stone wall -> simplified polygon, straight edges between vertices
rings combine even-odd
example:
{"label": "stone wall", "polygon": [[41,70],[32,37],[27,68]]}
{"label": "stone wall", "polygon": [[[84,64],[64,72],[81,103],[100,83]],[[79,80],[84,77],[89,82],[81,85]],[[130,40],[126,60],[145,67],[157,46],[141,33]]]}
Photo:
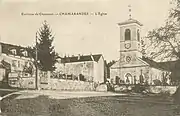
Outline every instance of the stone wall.
{"label": "stone wall", "polygon": [[60,79],[50,79],[49,84],[49,89],[57,90],[61,90],[76,91],[94,91],[95,89],[93,83],[81,81],[66,80]]}
{"label": "stone wall", "polygon": [[[46,89],[59,90],[76,91],[94,91],[95,89],[94,84],[89,82],[79,81],[68,80],[60,79],[50,79],[49,81],[49,85],[48,83],[43,83],[39,84],[39,88],[42,89]],[[14,80],[14,82],[11,78],[10,86],[13,87],[21,88],[30,89],[34,89],[35,87],[35,78],[31,77],[32,78],[22,78],[19,80]]]}
{"label": "stone wall", "polygon": [[14,78],[9,79],[9,83],[11,87],[20,88],[33,89],[35,88],[35,78],[34,77],[31,77],[27,78],[20,78],[18,81],[17,78],[15,78],[13,79]]}
{"label": "stone wall", "polygon": [[149,88],[149,92],[158,94],[159,93],[170,93],[171,95],[174,94],[177,88],[177,86],[150,86]]}
{"label": "stone wall", "polygon": [[[150,86],[145,89],[149,92],[148,93],[160,94],[163,93],[167,93],[171,95],[174,94],[177,88],[176,86]],[[133,90],[131,89],[135,86],[133,85],[115,85],[114,88],[115,92],[125,92],[123,91]]]}

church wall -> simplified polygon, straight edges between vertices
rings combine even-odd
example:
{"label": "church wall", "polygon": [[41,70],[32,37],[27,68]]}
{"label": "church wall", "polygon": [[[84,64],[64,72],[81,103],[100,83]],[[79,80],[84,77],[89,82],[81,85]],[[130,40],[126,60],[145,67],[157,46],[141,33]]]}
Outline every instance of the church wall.
{"label": "church wall", "polygon": [[140,67],[136,67],[126,68],[122,68],[121,71],[121,79],[127,79],[125,77],[127,73],[130,73],[132,77],[131,80],[131,84],[135,84],[135,80],[136,80],[136,84],[139,83],[140,83],[140,79],[141,71],[142,69],[142,74],[145,82],[146,79],[149,83],[149,77],[147,73],[148,71],[149,73],[149,67],[147,66],[142,66]]}
{"label": "church wall", "polygon": [[[136,51],[132,51],[130,52],[121,52],[120,56],[120,60],[121,64],[120,62],[121,65],[126,64],[130,66],[131,65],[137,65],[137,57],[140,57],[142,55],[139,55],[140,53]],[[127,61],[127,57],[130,57],[131,59],[131,61],[129,62]],[[139,64],[138,63],[138,65],[139,65]]]}
{"label": "church wall", "polygon": [[140,75],[142,74],[144,82],[148,82],[149,85],[151,80],[150,79],[149,72],[151,68],[149,66],[145,66],[143,67],[137,67],[136,69],[136,73],[137,83],[140,83]]}
{"label": "church wall", "polygon": [[136,75],[136,71],[135,68],[122,68],[120,72],[121,72],[121,74],[120,79],[123,80],[126,84],[126,75],[129,74],[131,75],[129,79],[130,80],[130,84],[133,84],[134,82],[134,76]]}
{"label": "church wall", "polygon": [[126,84],[126,78],[127,80],[126,75],[129,73],[131,76],[132,77],[128,79],[130,79],[130,84],[135,84],[135,80],[133,79],[136,79],[136,84],[140,83],[140,76],[142,73],[143,77],[144,82],[145,82],[150,85],[154,85],[153,79],[154,80],[156,80],[157,79],[161,81],[162,83],[163,77],[163,72],[166,72],[152,67],[147,66],[143,66],[141,67],[135,67],[123,68],[119,69],[117,68],[111,69],[110,76],[110,78],[115,85],[116,83],[116,76],[121,77],[118,79],[123,80]]}
{"label": "church wall", "polygon": [[116,84],[116,78],[115,80],[116,76],[120,77],[119,74],[120,74],[120,70],[118,68],[114,68],[112,69],[111,67],[110,72],[110,79],[113,84]]}
{"label": "church wall", "polygon": [[116,76],[120,77],[120,80],[124,80],[122,81],[126,82],[126,75],[128,75],[128,73],[131,75],[129,79],[130,79],[130,84],[135,84],[135,80],[133,79],[136,79],[136,84],[139,83],[140,83],[140,78],[139,78],[141,74],[141,70],[142,70],[142,74],[145,82],[146,81],[147,81],[149,85],[151,81],[150,74],[152,73],[149,73],[151,68],[148,66],[143,66],[141,67],[135,67],[123,68],[119,69],[117,68],[111,69],[110,76],[112,77],[110,77],[114,84],[115,84],[116,80]]}

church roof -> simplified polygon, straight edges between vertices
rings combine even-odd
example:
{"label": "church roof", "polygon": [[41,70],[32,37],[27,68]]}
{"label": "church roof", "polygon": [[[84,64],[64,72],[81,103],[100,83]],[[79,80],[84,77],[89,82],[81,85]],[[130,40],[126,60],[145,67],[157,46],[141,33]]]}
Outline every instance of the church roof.
{"label": "church roof", "polygon": [[[127,63],[125,62],[119,63],[120,60],[116,61],[111,67],[112,68],[116,68],[120,67],[121,68],[136,67],[149,66],[153,68],[159,69],[160,70],[169,71],[171,72],[175,70],[173,69],[180,69],[180,65],[176,65],[178,64],[177,61],[160,62],[156,62],[148,58],[142,57],[143,58],[138,57],[137,59],[138,60],[133,63]],[[180,60],[179,61],[180,63]]]}
{"label": "church roof", "polygon": [[131,18],[123,22],[117,24],[120,25],[124,25],[133,23],[137,23],[138,25],[142,26],[144,25],[137,20]]}
{"label": "church roof", "polygon": [[140,58],[136,57],[136,60],[132,62],[127,63],[126,61],[121,61],[119,60],[114,63],[111,67],[112,68],[125,68],[136,67],[140,67],[149,66],[149,64],[144,61]]}
{"label": "church roof", "polygon": [[146,62],[152,67],[163,70],[170,71],[172,72],[174,69],[179,69],[180,67],[177,68],[176,63],[177,65],[177,61],[173,61],[163,62],[156,62],[148,58],[142,57],[142,60]]}
{"label": "church roof", "polygon": [[74,56],[61,58],[61,62],[63,63],[67,63],[78,62],[93,61],[94,61],[98,62],[102,55],[103,54],[97,54],[95,55],[88,55]]}

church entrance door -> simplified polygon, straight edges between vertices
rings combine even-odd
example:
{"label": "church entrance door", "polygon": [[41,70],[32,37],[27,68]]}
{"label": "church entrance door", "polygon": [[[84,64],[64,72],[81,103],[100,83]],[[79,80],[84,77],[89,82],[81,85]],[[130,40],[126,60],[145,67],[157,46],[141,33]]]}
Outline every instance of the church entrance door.
{"label": "church entrance door", "polygon": [[125,78],[124,82],[125,80],[125,84],[133,84],[132,78],[133,79],[132,75],[129,73],[128,73],[126,74],[124,80]]}

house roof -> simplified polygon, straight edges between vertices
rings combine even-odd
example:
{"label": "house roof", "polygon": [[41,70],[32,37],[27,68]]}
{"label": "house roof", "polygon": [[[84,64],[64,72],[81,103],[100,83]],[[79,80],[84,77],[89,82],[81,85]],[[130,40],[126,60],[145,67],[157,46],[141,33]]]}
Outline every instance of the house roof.
{"label": "house roof", "polygon": [[123,22],[117,24],[120,25],[124,25],[134,23],[138,24],[138,25],[142,26],[144,25],[137,20],[130,18],[132,19],[129,19]]}
{"label": "house roof", "polygon": [[131,65],[127,64],[123,64],[125,65],[119,63],[119,60],[115,62],[111,65],[111,68],[115,68],[120,66],[118,65],[122,65],[119,67],[123,67],[123,68],[127,67],[131,67],[136,66],[134,67],[141,66],[149,66],[160,70],[169,71],[171,72],[175,70],[173,69],[180,69],[180,64],[178,68],[177,61],[160,62],[156,62],[148,58],[144,57],[140,58],[141,57],[138,57],[136,63],[137,64],[129,64]]}
{"label": "house roof", "polygon": [[156,62],[148,58],[144,57],[142,57],[142,60],[146,62],[152,67],[159,69],[160,69],[172,72],[173,71],[175,70],[173,69],[179,69],[180,67],[177,67],[176,63],[177,65],[177,61],[173,61],[163,62]]}
{"label": "house roof", "polygon": [[149,66],[149,64],[141,59],[142,58],[137,57],[135,58],[137,59],[132,62],[121,61],[120,59],[112,64],[110,67],[113,68],[126,68],[139,67]]}
{"label": "house roof", "polygon": [[[26,47],[21,47],[23,46],[16,45],[5,43],[0,42],[0,43],[2,47],[2,53],[7,54],[12,54],[18,56],[19,56],[30,57],[28,52],[27,56],[24,56],[23,53],[23,52],[28,50],[27,49]],[[15,49],[16,50],[16,54],[14,54],[10,51],[14,49]]]}
{"label": "house roof", "polygon": [[86,55],[76,56],[66,57],[66,56],[63,58],[61,58],[61,62],[63,63],[67,63],[78,62],[90,61],[94,61],[98,62],[102,55],[103,54],[98,54],[94,55]]}
{"label": "house roof", "polygon": [[7,62],[3,60],[0,62],[0,67],[3,68],[8,69],[6,70],[11,70],[11,65]]}

